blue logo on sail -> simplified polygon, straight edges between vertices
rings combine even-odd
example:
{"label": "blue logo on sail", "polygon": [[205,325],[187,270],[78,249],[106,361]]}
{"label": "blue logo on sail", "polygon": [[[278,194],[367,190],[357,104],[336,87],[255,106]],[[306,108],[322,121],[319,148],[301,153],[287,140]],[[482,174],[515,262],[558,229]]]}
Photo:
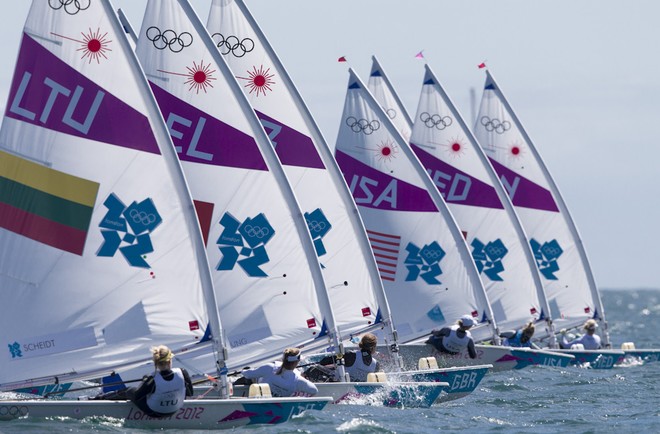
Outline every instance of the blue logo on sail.
{"label": "blue logo on sail", "polygon": [[558,259],[563,253],[563,251],[556,239],[542,244],[532,238],[530,244],[540,272],[547,280],[558,280],[554,273],[559,271]]}
{"label": "blue logo on sail", "polygon": [[219,223],[225,228],[216,242],[223,256],[215,270],[233,270],[237,263],[250,277],[267,277],[267,274],[259,267],[270,261],[265,246],[276,232],[262,212],[253,218],[247,218],[242,223],[226,211]]}
{"label": "blue logo on sail", "polygon": [[14,358],[18,358],[22,357],[22,354],[19,343],[15,341],[13,344],[8,344],[8,346],[12,359]]}
{"label": "blue logo on sail", "polygon": [[149,264],[144,260],[144,255],[154,251],[151,241],[150,235],[161,223],[162,219],[151,199],[146,199],[139,203],[134,201],[128,208],[113,192],[105,201],[104,205],[108,211],[99,225],[104,241],[96,255],[102,257],[113,257],[118,249],[132,267],[150,268]]}
{"label": "blue logo on sail", "polygon": [[317,256],[324,256],[327,252],[323,243],[322,238],[328,233],[332,226],[331,225],[320,208],[318,208],[310,213],[305,212],[304,216],[316,250]]}
{"label": "blue logo on sail", "polygon": [[428,284],[442,284],[437,278],[442,272],[439,263],[446,254],[439,244],[435,241],[427,245],[424,245],[421,249],[410,241],[406,247],[408,254],[404,262],[408,272],[405,281],[415,281],[420,277]]}
{"label": "blue logo on sail", "polygon": [[491,281],[503,281],[499,274],[504,270],[502,260],[508,251],[503,242],[499,239],[489,242],[485,244],[476,238],[470,243],[473,248],[472,252],[472,256],[476,264],[479,273],[484,273]]}

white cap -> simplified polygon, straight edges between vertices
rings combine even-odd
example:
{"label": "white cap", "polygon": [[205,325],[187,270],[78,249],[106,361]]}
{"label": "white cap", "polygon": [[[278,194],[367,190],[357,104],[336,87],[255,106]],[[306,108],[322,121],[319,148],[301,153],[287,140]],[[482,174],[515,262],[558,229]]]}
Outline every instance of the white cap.
{"label": "white cap", "polygon": [[462,326],[467,327],[472,327],[472,326],[476,325],[476,321],[474,319],[471,315],[463,315],[460,319]]}

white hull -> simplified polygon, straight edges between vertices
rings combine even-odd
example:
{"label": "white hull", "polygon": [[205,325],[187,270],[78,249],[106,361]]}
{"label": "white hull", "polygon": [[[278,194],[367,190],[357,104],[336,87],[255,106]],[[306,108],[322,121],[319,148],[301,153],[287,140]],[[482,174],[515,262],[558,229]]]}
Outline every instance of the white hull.
{"label": "white hull", "polygon": [[174,415],[162,418],[150,418],[128,401],[24,400],[0,401],[0,420],[10,420],[22,417],[38,418],[47,417],[66,417],[76,419],[91,417],[105,417],[123,420],[125,426],[144,428],[190,429],[226,429],[255,424],[275,424],[284,422],[306,410],[322,410],[332,399],[325,397],[317,398],[262,398],[222,400],[212,399],[187,400],[183,408]]}

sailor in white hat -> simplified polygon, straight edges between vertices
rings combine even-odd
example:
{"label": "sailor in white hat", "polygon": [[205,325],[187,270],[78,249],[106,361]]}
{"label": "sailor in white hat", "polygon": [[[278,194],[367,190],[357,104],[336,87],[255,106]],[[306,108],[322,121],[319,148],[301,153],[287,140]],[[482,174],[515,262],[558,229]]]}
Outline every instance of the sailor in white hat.
{"label": "sailor in white hat", "polygon": [[471,315],[463,315],[456,324],[449,327],[445,327],[439,330],[433,330],[431,335],[425,343],[431,345],[439,353],[455,355],[459,354],[463,349],[467,348],[468,354],[473,359],[477,357],[473,339],[469,331],[477,322]]}

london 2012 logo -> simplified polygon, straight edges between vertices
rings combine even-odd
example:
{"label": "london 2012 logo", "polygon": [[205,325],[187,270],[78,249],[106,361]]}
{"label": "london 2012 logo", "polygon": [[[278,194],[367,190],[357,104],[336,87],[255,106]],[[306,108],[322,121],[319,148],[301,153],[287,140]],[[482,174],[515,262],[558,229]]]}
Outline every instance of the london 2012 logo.
{"label": "london 2012 logo", "polygon": [[153,201],[149,198],[138,203],[134,201],[131,205],[127,206],[112,192],[105,201],[104,206],[109,209],[99,225],[104,241],[97,252],[98,257],[114,257],[117,251],[120,251],[126,260],[131,266],[143,268],[151,268],[145,259],[145,255],[154,251],[151,241],[151,235],[161,223],[162,219],[157,210]]}
{"label": "london 2012 logo", "polygon": [[559,257],[563,254],[563,250],[555,238],[548,242],[541,243],[532,238],[530,243],[539,271],[547,280],[558,280],[558,277],[554,273],[560,270],[558,262]]}
{"label": "london 2012 logo", "polygon": [[426,245],[421,248],[410,241],[406,247],[408,254],[404,262],[408,272],[405,281],[414,281],[421,277],[427,284],[441,284],[437,277],[441,275],[443,272],[440,266],[440,262],[446,254],[438,242],[434,241]]}
{"label": "london 2012 logo", "polygon": [[15,341],[13,344],[8,344],[8,346],[12,359],[16,358],[20,358],[24,355],[22,355],[21,347],[19,343]]}
{"label": "london 2012 logo", "polygon": [[225,228],[216,243],[223,256],[215,270],[232,270],[238,264],[250,277],[265,277],[269,276],[260,267],[271,260],[266,251],[266,244],[274,237],[275,231],[264,214],[262,212],[253,218],[248,217],[242,222],[226,211],[219,223]]}
{"label": "london 2012 logo", "polygon": [[476,238],[470,243],[473,248],[472,252],[472,256],[476,264],[479,273],[484,273],[491,281],[504,281],[500,274],[505,269],[502,261],[508,252],[508,250],[501,239],[485,243]]}
{"label": "london 2012 logo", "polygon": [[323,242],[323,238],[330,230],[332,226],[320,208],[318,208],[311,212],[312,213],[305,212],[304,215],[308,228],[314,244],[316,252],[318,257],[325,255],[327,252]]}

